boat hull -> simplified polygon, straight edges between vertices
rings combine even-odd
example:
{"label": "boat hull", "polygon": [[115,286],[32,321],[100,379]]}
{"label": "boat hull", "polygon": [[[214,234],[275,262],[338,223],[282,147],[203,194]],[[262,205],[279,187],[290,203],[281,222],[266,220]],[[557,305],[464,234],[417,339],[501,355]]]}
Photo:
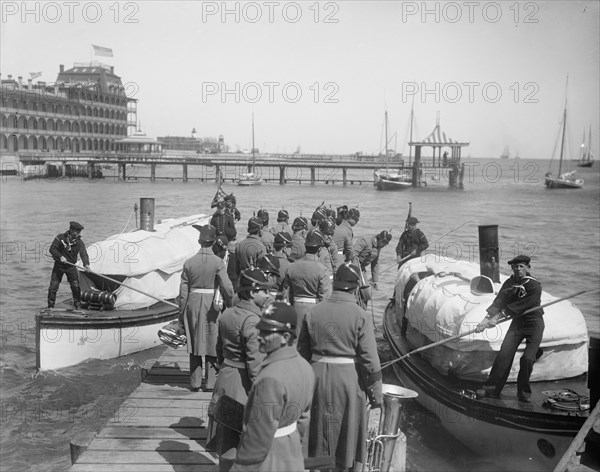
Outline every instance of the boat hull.
{"label": "boat hull", "polygon": [[84,310],[74,311],[64,308],[56,310],[49,309],[41,311],[36,317],[36,335],[37,341],[36,366],[38,370],[53,370],[71,366],[92,359],[109,359],[132,354],[161,345],[157,333],[160,328],[178,317],[178,309],[164,304],[158,304],[147,309],[128,311],[123,310],[105,311]]}
{"label": "boat hull", "polygon": [[[562,456],[585,421],[588,412],[578,413],[583,416],[570,416],[564,413],[555,413],[534,403],[524,404],[517,401],[515,385],[506,385],[502,399],[478,398],[475,393],[476,386],[448,378],[438,373],[419,356],[415,355],[394,364],[395,373],[404,386],[418,393],[417,401],[436,416],[444,428],[466,446],[478,454],[492,459],[502,468],[508,470],[552,470]],[[410,351],[411,347],[398,325],[394,301],[386,309],[384,317],[384,336],[396,358]],[[534,402],[542,399],[542,390],[559,390],[565,388],[587,392],[585,375],[575,379],[534,383]]]}
{"label": "boat hull", "polygon": [[263,181],[264,180],[241,180],[241,179],[236,183],[240,186],[255,186],[262,185]]}
{"label": "boat hull", "polygon": [[374,184],[378,190],[386,191],[405,190],[412,187],[412,177],[408,175],[404,174],[399,171],[390,171],[379,170],[374,172]]}
{"label": "boat hull", "polygon": [[591,168],[593,165],[593,161],[587,161],[585,162],[581,162],[577,163],[577,166],[580,167],[587,168]]}
{"label": "boat hull", "polygon": [[547,188],[552,189],[579,189],[583,187],[583,180],[579,179],[572,181],[562,179],[552,178],[546,178],[545,184]]}

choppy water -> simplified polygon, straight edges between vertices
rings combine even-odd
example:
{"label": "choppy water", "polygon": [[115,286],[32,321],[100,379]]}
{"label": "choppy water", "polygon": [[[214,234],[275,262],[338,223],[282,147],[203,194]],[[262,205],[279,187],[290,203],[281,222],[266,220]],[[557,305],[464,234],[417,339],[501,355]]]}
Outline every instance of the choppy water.
{"label": "choppy water", "polygon": [[[53,237],[67,228],[69,220],[77,220],[86,227],[81,236],[88,244],[124,230],[133,228],[132,207],[142,197],[156,197],[156,219],[206,212],[216,189],[213,183],[169,181],[116,182],[108,170],[104,180],[91,182],[84,179],[22,182],[19,177],[3,177],[0,185],[2,250],[0,267],[1,351],[1,469],[8,471],[43,471],[66,470],[70,464],[69,439],[85,431],[98,431],[122,401],[139,383],[141,368],[150,366],[163,348],[109,361],[93,361],[56,372],[35,373],[35,313],[44,306],[52,263],[45,253]],[[379,326],[378,337],[382,357],[389,356],[380,328],[381,315],[394,286],[396,272],[394,248],[402,229],[410,200],[423,230],[440,258],[477,260],[477,224],[498,224],[503,262],[520,252],[532,255],[532,272],[543,284],[545,290],[556,296],[564,296],[579,290],[598,287],[600,267],[599,167],[577,170],[586,182],[583,190],[545,190],[542,179],[549,163],[542,161],[514,161],[466,160],[468,172],[464,190],[449,190],[442,186],[396,192],[378,192],[370,185],[284,185],[270,184],[249,188],[226,185],[226,190],[235,193],[244,223],[259,208],[268,209],[273,219],[282,206],[294,217],[301,213],[309,218],[317,204],[360,206],[361,220],[355,228],[355,236],[372,235],[384,229],[393,229],[394,240],[382,253],[382,275],[379,291],[374,294],[373,312]],[[474,459],[430,421],[412,421],[408,433],[408,464],[410,470],[467,470]],[[591,335],[600,335],[600,295],[596,292],[578,297],[572,301],[584,312]],[[181,169],[174,167],[158,167],[157,176],[180,177]],[[370,172],[353,172],[347,177],[369,179]],[[68,284],[64,280],[59,295],[69,296]],[[137,176],[149,176],[149,169],[136,169]],[[239,235],[245,235],[245,223],[238,226]],[[197,177],[191,167],[189,178]]]}

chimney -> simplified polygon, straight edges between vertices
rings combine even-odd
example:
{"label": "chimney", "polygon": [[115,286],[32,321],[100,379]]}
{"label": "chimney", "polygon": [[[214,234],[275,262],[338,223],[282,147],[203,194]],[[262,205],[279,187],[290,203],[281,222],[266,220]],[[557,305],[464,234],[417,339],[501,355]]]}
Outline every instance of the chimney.
{"label": "chimney", "polygon": [[22,89],[22,76],[18,76],[18,81],[19,89]]}
{"label": "chimney", "polygon": [[110,66],[110,70],[111,74],[114,74],[114,66]]}
{"label": "chimney", "polygon": [[26,88],[31,89],[32,89],[32,79],[30,79],[32,78],[28,79],[28,87]]}
{"label": "chimney", "polygon": [[64,65],[62,64],[60,64],[59,69],[60,69],[60,73],[63,73],[64,71]]}

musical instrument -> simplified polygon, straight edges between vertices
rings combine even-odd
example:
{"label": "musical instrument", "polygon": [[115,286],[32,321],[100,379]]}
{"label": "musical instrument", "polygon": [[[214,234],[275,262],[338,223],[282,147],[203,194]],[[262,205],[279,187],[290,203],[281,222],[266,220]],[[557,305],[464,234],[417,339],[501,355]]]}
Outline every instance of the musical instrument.
{"label": "musical instrument", "polygon": [[[383,403],[380,416],[378,428],[369,428],[367,434],[367,460],[363,465],[362,472],[390,472],[395,450],[399,449],[398,442],[403,440],[403,436],[400,428],[400,422],[402,414],[402,407],[405,400],[415,398],[419,395],[411,390],[396,385],[388,384],[383,384]],[[404,471],[404,464],[395,464],[394,470],[399,470],[400,466]],[[368,414],[370,420],[371,410],[369,407]]]}

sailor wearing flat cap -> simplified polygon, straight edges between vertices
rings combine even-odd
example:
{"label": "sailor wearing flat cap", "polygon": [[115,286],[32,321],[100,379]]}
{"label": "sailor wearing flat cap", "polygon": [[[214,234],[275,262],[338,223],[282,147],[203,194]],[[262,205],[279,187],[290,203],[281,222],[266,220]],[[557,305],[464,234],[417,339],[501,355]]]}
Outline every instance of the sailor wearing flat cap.
{"label": "sailor wearing flat cap", "polygon": [[314,377],[313,370],[308,362],[300,356],[295,346],[297,314],[292,306],[283,302],[273,302],[263,308],[261,320],[257,324],[259,348],[266,357],[250,391],[244,412],[243,430],[235,461],[230,471],[305,471],[302,447],[302,439],[308,430],[314,387]]}
{"label": "sailor wearing flat cap", "polygon": [[[225,306],[230,305],[234,293],[232,284],[227,273],[225,261],[213,253],[212,247],[217,238],[216,228],[210,225],[193,225],[199,232],[200,251],[185,262],[182,270],[179,294],[177,301],[180,307],[180,317],[185,327],[190,364],[190,386],[194,390],[202,389],[206,391],[213,389],[216,376],[217,353],[216,349],[217,337],[216,321],[220,312],[212,305],[217,289],[222,293]],[[203,367],[203,357],[207,359]]]}
{"label": "sailor wearing flat cap", "polygon": [[[379,273],[380,268],[379,263],[379,257],[382,249],[389,244],[392,239],[392,234],[388,231],[384,230],[371,238],[361,237],[356,240],[354,246],[354,252],[362,272],[363,272],[363,280],[366,280],[365,272],[369,266],[371,270],[371,286],[376,290],[378,289]],[[361,303],[364,309],[368,300],[362,300]]]}
{"label": "sailor wearing flat cap", "polygon": [[265,245],[261,238],[263,225],[263,221],[262,218],[253,217],[248,220],[248,236],[238,244],[235,254],[237,277],[238,282],[241,272],[249,268],[258,267],[258,260],[268,252]]}
{"label": "sailor wearing flat cap", "polygon": [[420,222],[417,218],[412,216],[407,218],[406,223],[406,228],[400,237],[396,248],[397,260],[399,267],[407,261],[416,257],[420,257],[422,252],[426,250],[429,246],[427,239],[423,232],[415,226]]}
{"label": "sailor wearing flat cap", "polygon": [[85,245],[81,239],[80,233],[85,228],[76,221],[69,222],[69,229],[64,233],[57,235],[52,242],[49,250],[50,254],[55,261],[51,275],[51,279],[47,295],[48,308],[53,308],[55,304],[57,292],[63,277],[66,274],[71,290],[73,301],[73,307],[77,309],[81,308],[81,292],[80,288],[77,268],[73,266],[77,263],[79,254],[86,271],[90,271],[89,258]]}
{"label": "sailor wearing flat cap", "polygon": [[524,352],[520,359],[520,367],[517,380],[517,394],[519,401],[529,402],[531,397],[530,377],[533,369],[533,365],[543,352],[540,347],[545,326],[543,316],[543,309],[539,308],[523,315],[526,311],[540,306],[542,289],[540,283],[530,275],[529,271],[531,258],[525,255],[519,255],[508,261],[513,273],[503,284],[498,294],[487,311],[487,316],[477,325],[476,332],[481,332],[487,328],[495,326],[502,318],[513,318],[499,352],[494,362],[488,379],[484,387],[485,395],[498,399],[510,373],[516,351],[523,340],[526,340]]}

